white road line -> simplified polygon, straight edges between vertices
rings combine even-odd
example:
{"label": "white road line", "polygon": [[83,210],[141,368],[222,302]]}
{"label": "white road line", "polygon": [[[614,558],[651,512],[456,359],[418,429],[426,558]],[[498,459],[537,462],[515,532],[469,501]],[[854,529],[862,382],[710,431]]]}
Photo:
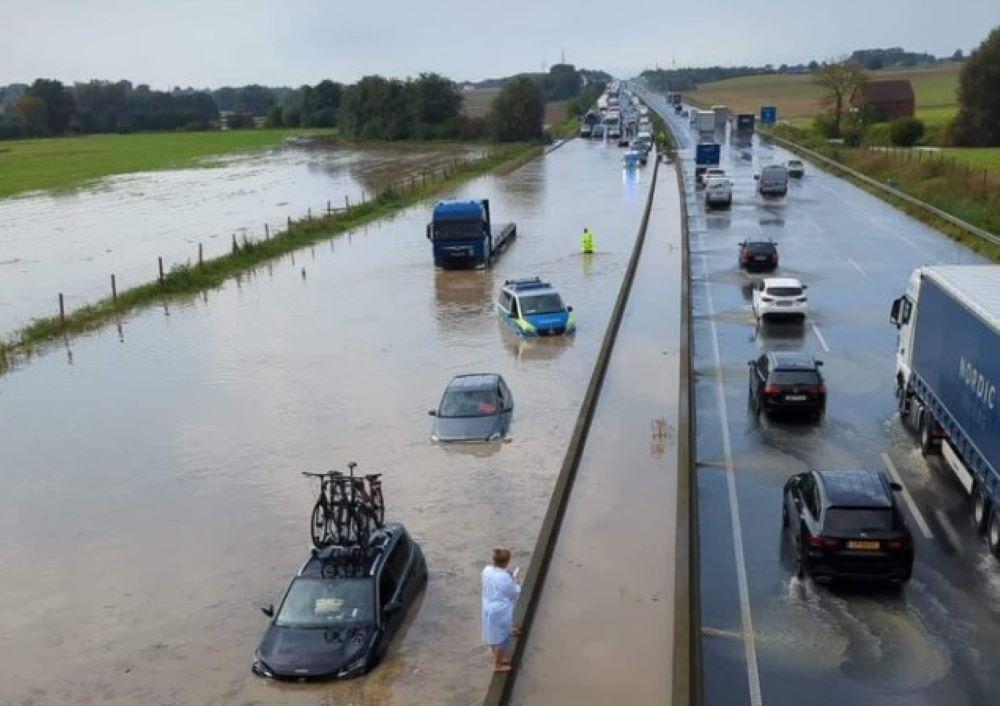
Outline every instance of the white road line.
{"label": "white road line", "polygon": [[882,452],[881,457],[893,480],[902,487],[901,493],[909,509],[921,532],[927,539],[932,540],[935,538],[926,521],[909,492],[902,479],[887,453]]}
{"label": "white road line", "polygon": [[[751,706],[762,706],[762,698],[754,631],[750,606],[746,566],[744,553],[739,506],[735,480],[734,465],[725,400],[724,375],[722,366],[711,286],[709,280],[703,280],[705,290],[712,340],[716,378],[716,391],[721,423],[727,481],[738,583],[744,649],[747,668],[748,686]],[[707,272],[706,257],[701,255],[702,272]]]}
{"label": "white road line", "polygon": [[852,258],[848,257],[847,259],[854,268],[863,276],[867,277],[867,274],[861,266]]}
{"label": "white road line", "polygon": [[826,353],[830,353],[830,349],[827,343],[818,326],[814,323],[810,322],[812,328],[820,344]]}
{"label": "white road line", "polygon": [[947,535],[949,540],[960,553],[963,553],[963,544],[960,536],[955,528],[943,510],[939,508],[935,508],[934,513],[939,523]]}

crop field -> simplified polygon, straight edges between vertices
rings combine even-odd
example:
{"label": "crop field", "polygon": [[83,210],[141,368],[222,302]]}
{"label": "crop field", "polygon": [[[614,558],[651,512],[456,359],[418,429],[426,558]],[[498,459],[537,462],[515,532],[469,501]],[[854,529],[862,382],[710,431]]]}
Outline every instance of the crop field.
{"label": "crop field", "polygon": [[491,102],[500,92],[500,88],[488,88],[486,89],[475,89],[464,92],[463,111],[468,117],[485,117]]}
{"label": "crop field", "polygon": [[196,166],[201,159],[278,146],[291,136],[332,134],[330,130],[288,129],[259,129],[228,131],[140,133],[125,135],[109,134],[59,138],[46,138],[0,142],[0,198],[35,190],[77,187],[99,178],[118,174]]}
{"label": "crop field", "polygon": [[[820,112],[820,89],[811,83],[812,77],[808,74],[782,75],[771,74],[743,77],[702,84],[697,90],[683,94],[688,98],[702,105],[723,104],[738,112],[757,112],[761,105],[777,105],[780,118],[792,119],[812,116]],[[904,69],[890,69],[870,72],[874,80],[910,79],[916,94],[917,116],[929,123],[944,122],[957,111],[957,89],[960,64],[948,64],[939,66]]]}

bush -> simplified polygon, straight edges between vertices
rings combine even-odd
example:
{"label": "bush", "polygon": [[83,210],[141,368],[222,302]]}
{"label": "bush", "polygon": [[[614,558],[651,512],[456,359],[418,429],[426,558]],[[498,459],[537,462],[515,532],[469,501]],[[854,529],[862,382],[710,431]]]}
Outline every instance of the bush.
{"label": "bush", "polygon": [[863,139],[864,143],[869,145],[888,146],[891,142],[890,129],[890,125],[885,123],[878,123],[866,127],[863,131]]}
{"label": "bush", "polygon": [[845,145],[849,147],[856,147],[861,146],[863,134],[863,128],[859,125],[849,125],[841,129],[841,136]]}
{"label": "bush", "polygon": [[819,114],[814,117],[813,122],[813,127],[816,132],[825,138],[829,139],[838,137],[835,118],[831,115],[827,114]]}
{"label": "bush", "polygon": [[890,122],[890,138],[893,145],[903,147],[912,147],[923,137],[925,128],[923,122],[914,117],[904,117]]}

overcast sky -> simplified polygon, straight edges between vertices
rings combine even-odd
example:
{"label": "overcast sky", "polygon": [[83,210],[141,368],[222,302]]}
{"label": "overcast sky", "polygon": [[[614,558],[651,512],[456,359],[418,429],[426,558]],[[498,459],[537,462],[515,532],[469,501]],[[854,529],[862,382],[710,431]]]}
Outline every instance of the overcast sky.
{"label": "overcast sky", "polygon": [[457,0],[327,0],[198,0],[151,2],[140,0],[0,0],[0,84],[46,77],[67,81],[125,78],[157,87],[239,85],[253,82],[275,85],[314,83],[325,77],[348,82],[370,72],[401,77],[434,70],[457,80],[479,79],[544,68],[559,61],[564,49],[567,62],[627,77],[646,67],[795,63],[838,56],[854,49],[893,46],[940,55],[973,48],[1000,19],[1000,0],[839,0],[822,4],[811,0],[637,0],[601,3],[582,0],[508,0],[480,3]]}

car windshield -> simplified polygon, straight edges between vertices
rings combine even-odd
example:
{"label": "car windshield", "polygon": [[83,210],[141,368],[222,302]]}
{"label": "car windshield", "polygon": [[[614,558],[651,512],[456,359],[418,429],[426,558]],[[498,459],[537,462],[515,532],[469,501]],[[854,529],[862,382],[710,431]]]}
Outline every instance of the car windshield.
{"label": "car windshield", "polygon": [[747,250],[754,255],[771,255],[775,250],[774,244],[763,242],[752,242],[747,244]]}
{"label": "car windshield", "polygon": [[436,224],[434,228],[436,238],[443,239],[473,238],[481,234],[481,222],[471,221],[469,222],[445,223]]}
{"label": "car windshield", "polygon": [[439,416],[444,417],[475,417],[495,415],[499,409],[499,403],[495,390],[487,389],[458,389],[446,391],[442,401]]}
{"label": "car windshield", "polygon": [[334,579],[299,577],[293,581],[274,623],[282,627],[323,628],[374,622],[374,584],[372,579]]}
{"label": "car windshield", "polygon": [[[522,315],[528,315],[564,312],[565,307],[561,298],[557,293],[549,293],[518,298]],[[627,156],[638,156],[633,154],[627,154]]]}
{"label": "car windshield", "polygon": [[824,532],[831,534],[848,535],[855,535],[861,532],[874,531],[887,531],[893,529],[893,514],[890,508],[842,508],[834,507],[827,510],[824,522]]}
{"label": "car windshield", "polygon": [[820,380],[819,375],[815,371],[803,370],[776,370],[772,373],[771,382],[778,385],[820,385]]}
{"label": "car windshield", "polygon": [[784,297],[799,296],[802,294],[802,289],[798,287],[768,287],[765,293],[768,295]]}

